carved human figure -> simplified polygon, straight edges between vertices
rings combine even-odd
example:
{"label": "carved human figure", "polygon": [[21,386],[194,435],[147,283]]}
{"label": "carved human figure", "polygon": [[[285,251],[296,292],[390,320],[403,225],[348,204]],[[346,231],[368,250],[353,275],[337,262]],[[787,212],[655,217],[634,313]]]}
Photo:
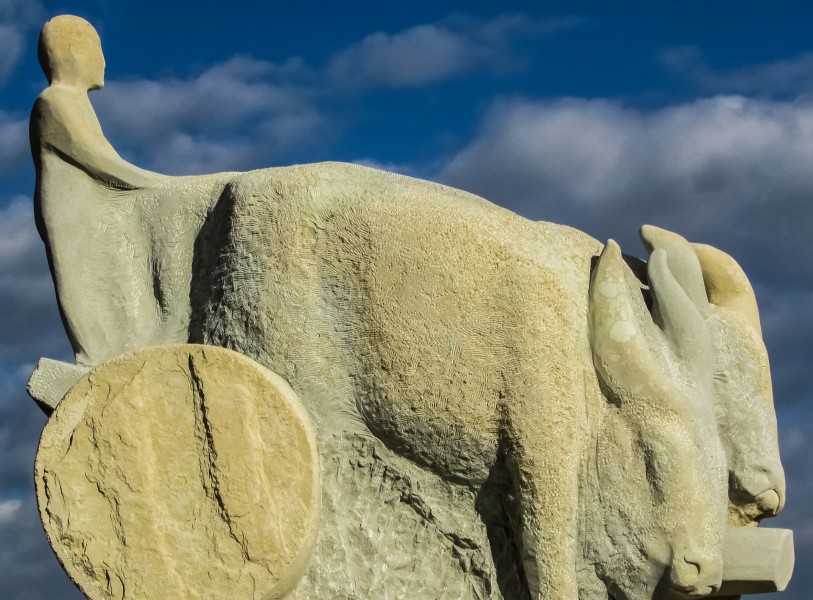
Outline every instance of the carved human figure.
{"label": "carved human figure", "polygon": [[[283,376],[300,396],[323,435],[348,432],[375,436],[402,455],[448,479],[478,487],[502,477],[512,488],[515,538],[532,598],[577,598],[585,580],[577,571],[585,563],[616,598],[644,599],[664,589],[687,596],[707,594],[720,584],[728,479],[759,482],[737,487],[731,501],[749,505],[752,519],[778,512],[785,496],[770,400],[765,398],[765,372],[718,356],[733,339],[743,361],[765,362],[762,341],[727,317],[715,320],[716,334],[709,333],[708,303],[727,296],[718,263],[701,256],[702,268],[685,275],[686,246],[663,244],[654,229],[645,234],[652,252],[648,286],[656,301],[651,315],[618,249],[565,226],[531,222],[475,196],[435,184],[353,165],[332,163],[174,179],[138,169],[120,158],[104,137],[86,93],[102,85],[104,60],[93,27],[76,17],[58,17],[43,28],[40,56],[51,86],[39,97],[32,113],[32,148],[37,169],[37,222],[46,243],[65,325],[80,364],[95,365],[128,349],[170,342],[204,342],[239,350]],[[744,368],[763,396],[759,410],[743,420],[742,387],[713,385],[713,362],[735,380]],[[737,425],[723,430],[723,436],[762,435],[758,454],[721,439],[716,420]],[[736,301],[723,310],[737,313]],[[591,285],[591,263],[598,263]]]}
{"label": "carved human figure", "polygon": [[45,243],[62,317],[79,365],[92,366],[125,351],[160,342],[186,342],[186,324],[189,320],[188,293],[192,243],[198,228],[229,174],[198,177],[170,177],[138,168],[120,157],[104,135],[87,93],[104,86],[105,63],[98,34],[86,20],[65,14],[45,23],[39,41],[39,60],[50,84],[35,101],[30,120],[31,149],[36,169],[35,212],[38,229]]}

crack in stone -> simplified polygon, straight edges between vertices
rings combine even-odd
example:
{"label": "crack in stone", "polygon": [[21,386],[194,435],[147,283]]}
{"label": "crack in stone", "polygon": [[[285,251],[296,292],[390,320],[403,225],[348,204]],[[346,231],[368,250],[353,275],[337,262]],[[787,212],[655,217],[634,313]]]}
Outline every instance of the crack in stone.
{"label": "crack in stone", "polygon": [[215,504],[217,513],[228,529],[230,537],[239,545],[244,561],[252,562],[245,539],[235,532],[230,514],[223,498],[216,465],[217,455],[211,424],[209,419],[203,383],[192,355],[188,356],[188,365],[193,393],[193,402],[195,410],[196,431],[195,435],[200,445],[204,446],[199,453],[201,464],[203,486],[207,495]]}

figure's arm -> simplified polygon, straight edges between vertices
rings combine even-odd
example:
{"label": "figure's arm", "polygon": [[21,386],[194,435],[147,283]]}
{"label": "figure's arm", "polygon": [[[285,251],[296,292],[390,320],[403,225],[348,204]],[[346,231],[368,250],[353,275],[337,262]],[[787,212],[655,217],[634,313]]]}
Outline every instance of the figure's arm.
{"label": "figure's arm", "polygon": [[139,168],[120,157],[104,136],[100,125],[86,94],[70,89],[54,89],[53,85],[37,99],[31,117],[31,131],[32,141],[56,153],[63,159],[109,187],[124,189],[135,189],[153,186],[160,182],[165,176]]}

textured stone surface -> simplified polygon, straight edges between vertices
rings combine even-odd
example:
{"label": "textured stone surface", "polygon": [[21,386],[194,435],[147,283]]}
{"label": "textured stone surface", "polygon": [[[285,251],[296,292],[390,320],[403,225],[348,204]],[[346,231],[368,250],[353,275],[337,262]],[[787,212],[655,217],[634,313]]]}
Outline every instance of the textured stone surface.
{"label": "textured stone surface", "polygon": [[28,382],[27,389],[30,396],[39,404],[46,414],[50,414],[72,386],[87,372],[87,368],[42,357],[38,363]]}
{"label": "textured stone surface", "polygon": [[[319,597],[438,597],[450,590],[462,597],[505,597],[560,598],[647,600],[674,592],[699,595],[720,584],[726,521],[748,525],[780,511],[785,497],[766,356],[750,285],[731,257],[651,226],[641,232],[651,259],[647,266],[623,259],[619,248],[564,226],[527,220],[463,191],[355,165],[328,163],[177,179],[146,172],[121,159],[105,138],[85,92],[102,86],[104,67],[98,37],[87,22],[66,18],[52,20],[43,31],[41,53],[50,84],[32,110],[32,148],[37,169],[37,217],[48,251],[65,324],[80,365],[93,366],[133,348],[188,340],[233,348],[284,377],[303,401],[325,444],[326,502],[332,513],[314,565],[296,593]],[[495,567],[482,558],[485,530]],[[244,466],[224,463],[224,474]],[[103,467],[115,474],[117,459]]]}
{"label": "textured stone surface", "polygon": [[323,516],[313,563],[291,598],[298,600],[325,598],[348,600],[429,598],[441,600],[476,599],[498,599],[527,600],[529,592],[519,570],[519,559],[502,506],[497,504],[498,493],[483,494],[469,486],[446,482],[387,449],[379,440],[353,435],[329,435],[318,444],[322,456]]}
{"label": "textured stone surface", "polygon": [[319,465],[314,436],[305,411],[286,382],[247,358],[225,349],[185,345],[150,348],[106,362],[83,378],[63,400],[44,429],[36,462],[37,498],[49,540],[68,574],[92,600],[178,598],[217,599],[226,597],[265,600],[282,597],[306,569],[317,533],[319,514]]}
{"label": "textured stone surface", "polygon": [[[719,582],[727,487],[711,389],[710,340],[697,340],[700,360],[674,352],[672,345],[688,347],[703,319],[696,307],[681,308],[677,285],[663,265],[661,304],[695,319],[687,334],[678,323],[665,335],[653,320],[634,277],[618,256],[618,303],[630,307],[631,336],[651,336],[613,368],[646,370],[651,388],[623,390],[616,379],[597,380],[590,336],[612,336],[588,325],[590,258],[600,247],[581,233],[556,225],[525,221],[474,196],[429,183],[348,165],[322,164],[259,171],[238,176],[226,189],[199,240],[203,249],[193,279],[193,292],[214,291],[193,301],[191,334],[210,344],[233,346],[290,380],[322,431],[372,433],[393,450],[449,480],[478,485],[494,476],[505,477],[513,494],[511,529],[533,597],[572,596],[589,586],[598,598],[608,587],[625,590],[633,597],[650,597],[666,571],[676,586],[705,590]],[[685,567],[684,556],[703,562],[703,578]],[[720,398],[720,410],[736,409],[737,398]],[[695,254],[683,239],[684,252]]]}

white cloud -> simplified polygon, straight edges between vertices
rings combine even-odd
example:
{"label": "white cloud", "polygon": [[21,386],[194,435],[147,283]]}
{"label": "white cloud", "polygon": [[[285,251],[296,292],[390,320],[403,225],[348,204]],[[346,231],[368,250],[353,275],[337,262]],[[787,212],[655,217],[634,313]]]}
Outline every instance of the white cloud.
{"label": "white cloud", "polygon": [[536,37],[558,33],[582,24],[582,20],[566,17],[543,20],[535,20],[523,15],[503,15],[486,22],[460,15],[454,15],[437,23],[418,25],[393,34],[377,32],[335,54],[329,61],[326,69],[328,81],[337,88],[382,87],[404,87],[426,85],[465,74],[477,69],[499,70],[510,69],[523,62],[522,58],[512,51],[514,42],[524,37]]}
{"label": "white cloud", "polygon": [[17,499],[13,500],[0,501],[0,523],[6,523],[14,520],[17,515],[22,504],[22,500]]}
{"label": "white cloud", "polygon": [[751,94],[766,96],[796,95],[813,91],[813,52],[805,52],[789,58],[727,70],[716,70],[706,62],[700,50],[693,46],[679,46],[665,49],[659,53],[659,62],[668,69],[686,77],[705,90],[713,92]]}
{"label": "white cloud", "polygon": [[295,80],[308,77],[307,68],[296,58],[281,65],[244,57],[234,57],[209,68],[197,76],[184,79],[138,80],[112,81],[101,91],[91,96],[107,134],[122,153],[133,155],[153,169],[175,173],[192,173],[210,170],[244,169],[267,165],[286,152],[304,149],[320,135],[328,135],[330,128],[326,119],[314,103],[312,91]]}
{"label": "white cloud", "polygon": [[553,102],[503,101],[494,105],[474,140],[449,160],[438,176],[443,181],[481,194],[531,217],[573,224],[601,238],[612,237],[637,245],[632,227],[651,222],[684,233],[687,237],[715,244],[743,259],[763,278],[786,277],[791,281],[813,280],[812,262],[797,259],[809,254],[808,238],[812,223],[813,168],[813,104],[760,101],[739,97],[721,96],[645,113],[608,101],[562,100]]}
{"label": "white cloud", "polygon": [[330,79],[338,86],[351,86],[363,84],[381,84],[387,86],[407,86],[431,83],[468,70],[488,59],[488,48],[478,47],[456,33],[431,25],[421,25],[393,35],[381,32],[370,35],[360,42],[333,57],[328,68]]}
{"label": "white cloud", "polygon": [[224,170],[243,170],[271,165],[329,141],[344,125],[328,113],[342,89],[430,84],[483,67],[492,71],[513,68],[523,61],[514,50],[518,41],[551,35],[583,25],[583,19],[564,17],[536,20],[520,15],[503,15],[484,22],[464,15],[454,15],[436,23],[420,25],[394,34],[375,33],[331,56],[323,67],[313,67],[296,57],[277,63],[237,55],[190,77],[165,77],[157,80],[141,79],[111,80],[103,91],[90,95],[107,136],[123,156],[147,168],[174,174],[188,174]]}

